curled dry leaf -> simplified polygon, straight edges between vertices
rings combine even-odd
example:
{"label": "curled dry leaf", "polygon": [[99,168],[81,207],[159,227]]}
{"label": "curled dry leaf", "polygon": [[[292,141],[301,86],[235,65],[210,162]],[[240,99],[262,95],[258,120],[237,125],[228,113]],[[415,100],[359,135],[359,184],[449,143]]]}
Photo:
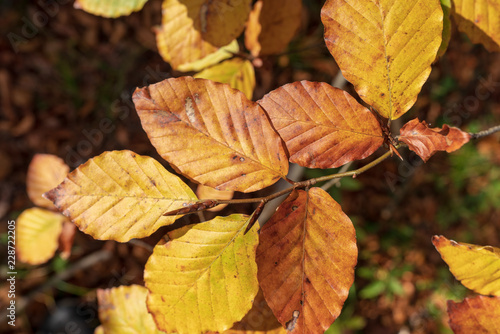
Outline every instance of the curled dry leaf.
{"label": "curled dry leaf", "polygon": [[468,288],[480,294],[500,296],[500,249],[489,246],[481,246],[455,242],[442,236],[434,236],[432,242],[448,266],[455,278]]}
{"label": "curled dry leaf", "polygon": [[173,78],[135,91],[133,99],[143,127],[156,150],[166,160],[179,172],[197,182],[216,189],[249,192],[259,190],[276,182],[280,177],[285,179],[288,169],[287,158],[279,136],[274,130],[261,107],[254,102],[248,100],[243,93],[233,89],[228,85],[217,83],[203,79],[194,79],[190,77]]}
{"label": "curled dry leaf", "polygon": [[113,151],[106,152],[88,161],[69,174],[63,183],[45,194],[45,197],[49,199],[84,232],[99,240],[113,240],[124,242],[134,238],[141,238],[149,236],[160,227],[171,224],[178,218],[162,216],[164,212],[182,207],[182,203],[197,201],[196,197],[189,187],[176,176],[167,171],[162,165],[152,158],[138,155],[130,151]]}
{"label": "curled dry leaf", "polygon": [[462,303],[456,303],[450,300],[448,302],[448,311],[450,326],[455,334],[488,333],[500,333],[500,297],[477,296],[472,298],[466,298]]}
{"label": "curled dry leaf", "polygon": [[53,257],[58,247],[58,238],[61,233],[63,222],[67,219],[63,215],[40,208],[31,208],[22,212],[16,222],[17,243],[16,248],[17,255],[20,261],[34,265],[44,263]]}
{"label": "curled dry leaf", "polygon": [[325,42],[347,80],[353,84],[358,94],[367,104],[371,105],[383,116],[390,119],[395,119],[406,113],[415,102],[418,94],[430,74],[432,62],[436,59],[436,55],[441,43],[443,26],[443,13],[439,0],[328,0],[323,7],[321,15],[325,30]]}
{"label": "curled dry leaf", "polygon": [[441,128],[429,128],[425,121],[419,122],[419,119],[413,119],[407,123],[401,128],[400,133],[399,140],[407,144],[409,148],[420,156],[426,162],[432,155],[438,151],[445,151],[449,153],[458,149],[468,142],[471,138],[470,134],[457,128],[445,125]]}
{"label": "curled dry leaf", "polygon": [[61,258],[66,259],[70,257],[74,239],[76,232],[76,225],[74,224],[65,217],[65,221],[63,222],[62,229],[61,233],[59,237],[59,249]]}
{"label": "curled dry leaf", "polygon": [[[220,191],[210,187],[204,186],[200,184],[197,188],[196,193],[199,199],[208,199],[225,200],[229,200],[233,198],[234,192],[232,191]],[[227,204],[222,204],[215,207],[208,209],[208,211],[216,212],[221,210],[227,206]]]}
{"label": "curled dry leaf", "polygon": [[243,233],[248,221],[249,217],[244,215],[232,215],[228,217],[217,217],[209,221],[175,230],[168,234],[170,240],[166,243],[160,242],[155,248],[145,267],[144,278],[146,286],[150,292],[147,301],[147,305],[159,328],[169,333],[204,333],[208,331],[222,332],[230,328],[236,321],[240,321],[252,307],[252,302],[258,291],[257,268],[255,261],[255,253],[258,241],[257,225],[246,234]]}
{"label": "curled dry leaf", "polygon": [[74,8],[81,9],[89,13],[96,15],[110,18],[114,18],[125,15],[128,15],[135,11],[142,9],[144,5],[148,0],[76,0],[74,4]]}
{"label": "curled dry leaf", "polygon": [[245,45],[254,57],[261,55],[265,55],[278,54],[284,51],[294,36],[301,24],[302,6],[302,0],[268,0],[264,1],[260,0],[255,3],[249,18],[245,32]]}
{"label": "curled dry leaf", "polygon": [[251,100],[255,86],[255,73],[253,65],[250,61],[239,58],[232,58],[234,59],[227,60],[219,64],[210,67],[195,75],[194,78],[201,78],[228,84],[233,88],[243,92],[248,99]]}
{"label": "curled dry leaf", "polygon": [[258,275],[259,283],[270,307],[280,323],[293,333],[322,333],[331,325],[338,316],[354,280],[354,270],[357,260],[357,252],[355,230],[350,220],[342,211],[339,205],[324,191],[319,188],[313,188],[308,191],[298,190],[292,192],[262,229],[257,253]]}
{"label": "curled dry leaf", "polygon": [[334,168],[354,160],[363,159],[371,154],[383,144],[382,130],[375,116],[346,92],[325,83],[302,81],[285,85],[269,93],[262,99],[258,101],[268,114],[275,128],[283,139],[290,154],[290,161],[309,168]]}
{"label": "curled dry leaf", "polygon": [[33,158],[29,166],[27,176],[27,192],[30,199],[34,204],[49,209],[54,209],[54,206],[52,202],[42,197],[43,194],[61,183],[69,172],[69,168],[63,161],[63,160],[56,156],[48,154],[36,154]]}
{"label": "curled dry leaf", "polygon": [[151,314],[149,314],[146,305],[146,299],[149,291],[144,287],[137,285],[133,285],[107,289],[97,289],[97,297],[99,308],[99,319],[101,323],[100,331],[104,334],[140,333],[145,334],[159,334],[164,332],[158,330]]}
{"label": "curled dry leaf", "polygon": [[500,2],[497,0],[452,0],[451,13],[457,25],[459,30],[467,34],[473,43],[480,43],[484,45],[486,49],[492,52],[500,52]]}

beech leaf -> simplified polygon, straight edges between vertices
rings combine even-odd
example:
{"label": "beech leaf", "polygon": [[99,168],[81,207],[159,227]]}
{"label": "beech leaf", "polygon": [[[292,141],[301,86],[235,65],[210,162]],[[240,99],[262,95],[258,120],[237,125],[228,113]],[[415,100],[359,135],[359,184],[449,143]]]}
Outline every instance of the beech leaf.
{"label": "beech leaf", "polygon": [[450,127],[446,124],[441,128],[429,128],[428,124],[424,121],[421,122],[417,119],[413,119],[407,123],[401,128],[400,133],[399,140],[407,144],[409,148],[420,156],[425,162],[438,151],[445,151],[449,153],[454,151],[460,148],[470,140],[471,136],[470,134],[454,127]]}
{"label": "beech leaf", "polygon": [[74,4],[74,8],[81,9],[91,14],[110,18],[114,18],[125,15],[128,15],[143,8],[143,7],[148,0],[76,0]]}
{"label": "beech leaf", "polygon": [[371,105],[383,116],[390,119],[396,119],[408,111],[415,102],[418,94],[430,74],[432,62],[436,59],[436,55],[441,43],[443,26],[443,13],[439,0],[328,0],[323,7],[321,15],[325,30],[325,39],[327,47],[339,66],[345,78],[354,85],[356,91],[367,104]]}
{"label": "beech leaf", "polygon": [[437,58],[443,56],[447,49],[451,36],[451,19],[450,15],[451,7],[451,0],[440,0],[442,9],[443,11],[443,24],[442,41],[437,54]]}
{"label": "beech leaf", "polygon": [[316,82],[302,81],[285,85],[267,94],[263,99],[258,102],[268,114],[273,125],[285,142],[290,155],[290,161],[305,167],[316,168],[334,168],[354,160],[362,159],[370,155],[382,145],[383,141],[382,131],[376,118],[370,111],[361,105],[352,97],[348,93],[324,83]]}
{"label": "beech leaf", "polygon": [[355,230],[350,220],[342,211],[339,205],[321,188],[313,188],[308,191],[298,190],[292,192],[262,229],[257,253],[258,279],[267,301],[280,323],[293,333],[322,333],[331,325],[338,316],[354,280],[354,270],[357,260],[357,252]]}
{"label": "beech leaf", "polygon": [[[233,198],[234,192],[232,191],[220,191],[213,188],[201,185],[198,185],[196,192],[196,194],[200,200],[207,199],[225,200],[229,200]],[[221,210],[225,208],[228,204],[222,204],[215,207],[208,209],[208,211],[216,212]]]}
{"label": "beech leaf", "polygon": [[286,50],[287,46],[294,36],[300,26],[302,11],[302,0],[268,0],[264,1],[260,0],[255,3],[249,18],[245,32],[245,45],[254,57],[261,55],[265,55],[278,54]]}
{"label": "beech leaf", "polygon": [[255,253],[258,241],[258,227],[254,226],[246,235],[243,232],[248,222],[249,216],[236,214],[228,217],[217,217],[209,221],[175,230],[167,235],[171,241],[159,243],[154,249],[153,253],[146,264],[144,275],[145,284],[150,292],[147,301],[148,309],[152,313],[158,328],[170,333],[204,333],[208,331],[221,332],[230,328],[237,321],[241,320],[251,308],[253,300],[258,291],[257,268],[255,261]]}
{"label": "beech leaf", "polygon": [[134,238],[141,238],[149,236],[161,226],[172,224],[178,217],[163,216],[164,212],[183,207],[183,203],[197,201],[196,197],[192,190],[176,176],[165,170],[163,166],[152,158],[138,155],[132,151],[119,151],[105,152],[99,156],[92,158],[69,174],[62,184],[44,195],[49,199],[84,232],[100,240],[113,240],[124,242]]}
{"label": "beech leaf", "polygon": [[450,326],[455,334],[486,333],[500,333],[500,297],[476,296],[472,298],[466,298],[462,303],[456,303],[450,300],[447,302]]}
{"label": "beech leaf", "polygon": [[234,59],[227,60],[221,63],[205,69],[201,72],[194,75],[194,78],[201,78],[228,84],[233,88],[243,92],[248,99],[251,100],[255,86],[255,74],[253,65],[250,61],[239,58],[232,58]]}
{"label": "beech leaf", "polygon": [[279,136],[272,127],[265,113],[259,105],[247,99],[244,94],[225,84],[216,83],[209,80],[182,77],[174,79],[168,79],[156,84],[134,91],[133,99],[144,129],[153,145],[161,156],[171,164],[177,171],[199,183],[220,190],[229,190],[247,192],[259,190],[276,182],[280,177],[285,179],[288,169],[287,158]]}
{"label": "beech leaf", "polygon": [[451,13],[460,31],[466,33],[473,43],[482,43],[489,52],[500,52],[500,2],[497,0],[452,0],[453,3]]}
{"label": "beech leaf", "polygon": [[[214,52],[207,55],[200,59],[195,60],[191,62],[183,62],[175,67],[171,64],[174,68],[174,69],[185,72],[193,71],[197,72],[209,67],[217,64],[226,59],[233,57],[235,53],[239,52],[239,46],[237,40],[233,40],[232,42],[225,46],[219,49]],[[165,50],[160,49],[160,54],[163,51],[168,52]],[[164,54],[164,58],[166,57]]]}
{"label": "beech leaf", "polygon": [[462,243],[458,243],[452,240],[449,240],[442,236],[435,236],[431,240],[443,259],[447,264],[452,274],[466,287],[480,294],[489,295],[500,296],[500,249],[490,246],[481,246]]}
{"label": "beech leaf", "polygon": [[146,299],[149,291],[144,287],[137,285],[121,286],[109,289],[97,289],[97,296],[99,307],[99,319],[101,323],[101,331],[105,334],[139,333],[146,334],[159,334],[164,332],[158,330],[151,314],[149,314],[146,305]]}
{"label": "beech leaf", "polygon": [[47,154],[36,154],[33,158],[28,168],[26,185],[28,196],[33,203],[38,206],[44,207],[48,209],[54,209],[54,206],[52,202],[42,197],[43,194],[55,187],[64,180],[69,171],[69,167],[58,156]]}
{"label": "beech leaf", "polygon": [[67,219],[62,214],[39,208],[31,208],[22,212],[16,222],[17,243],[16,246],[17,255],[20,261],[29,264],[35,265],[44,263],[53,257],[58,247],[58,240],[62,230],[63,222]]}

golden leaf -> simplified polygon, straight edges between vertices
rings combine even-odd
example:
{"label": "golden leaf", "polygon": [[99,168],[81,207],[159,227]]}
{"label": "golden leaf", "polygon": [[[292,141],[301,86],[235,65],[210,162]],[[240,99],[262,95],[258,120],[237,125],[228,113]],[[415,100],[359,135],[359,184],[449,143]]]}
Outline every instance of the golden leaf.
{"label": "golden leaf", "polygon": [[89,13],[96,15],[110,18],[114,18],[125,15],[128,15],[143,8],[144,4],[149,0],[76,0],[74,4],[74,8],[81,9]]}
{"label": "golden leaf", "polygon": [[500,297],[477,296],[472,298],[466,298],[462,303],[456,303],[452,301],[448,301],[448,312],[450,320],[450,326],[455,334],[487,333],[491,334],[500,333]]}

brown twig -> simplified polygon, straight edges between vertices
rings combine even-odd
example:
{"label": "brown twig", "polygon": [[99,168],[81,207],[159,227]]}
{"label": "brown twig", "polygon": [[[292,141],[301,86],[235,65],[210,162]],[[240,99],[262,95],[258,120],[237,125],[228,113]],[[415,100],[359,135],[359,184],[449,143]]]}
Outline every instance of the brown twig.
{"label": "brown twig", "polygon": [[500,132],[500,125],[496,125],[498,126],[495,126],[486,130],[478,132],[479,133],[468,133],[471,135],[471,139],[478,139],[492,134],[496,132]]}

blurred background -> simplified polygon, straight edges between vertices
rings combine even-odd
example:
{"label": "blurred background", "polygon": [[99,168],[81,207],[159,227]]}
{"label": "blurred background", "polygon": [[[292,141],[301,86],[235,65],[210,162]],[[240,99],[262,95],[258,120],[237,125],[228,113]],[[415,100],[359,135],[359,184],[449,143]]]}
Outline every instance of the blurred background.
{"label": "blurred background", "polygon": [[[22,211],[34,206],[26,194],[26,176],[29,163],[36,153],[49,153],[59,156],[71,169],[104,151],[128,149],[140,154],[152,156],[172,171],[158,155],[142,129],[131,100],[133,90],[171,77],[191,74],[174,72],[158,53],[152,28],[161,23],[161,0],[149,0],[141,11],[118,19],[100,18],[74,8],[71,0],[43,1],[1,0],[0,5],[0,222],[0,253],[7,254],[7,221],[16,219]],[[344,179],[329,191],[352,220],[357,232],[359,256],[355,282],[340,317],[328,333],[449,333],[445,303],[448,299],[461,300],[471,293],[454,279],[431,243],[432,235],[442,235],[458,241],[500,247],[500,138],[498,134],[468,144],[453,154],[438,153],[425,164],[405,149],[401,151],[406,160],[390,159],[355,179]],[[0,329],[4,333],[92,333],[98,323],[95,289],[143,283],[143,270],[152,248],[164,230],[142,241],[122,244],[114,241],[97,241],[77,230],[70,259],[64,259],[57,255],[44,265],[32,266],[17,262],[16,302],[18,306],[15,328],[7,325],[3,312]],[[489,53],[480,45],[474,45],[453,26],[451,39],[447,52],[436,63],[414,106],[396,126],[416,117],[437,127],[445,123],[470,131],[479,131],[500,123],[500,54]],[[320,12],[323,1],[305,0],[301,28],[284,54],[262,58],[262,66],[255,69],[257,82],[253,100],[284,84],[300,80],[322,81],[332,83],[339,79],[338,67],[324,44]],[[4,312],[9,301],[6,256],[2,256],[0,275],[0,311]],[[218,215],[227,215],[233,212],[251,213],[251,205],[228,206]],[[336,170],[301,170],[302,179],[331,174]],[[353,164],[350,168],[357,168],[379,155],[379,151],[373,157]],[[357,97],[351,85],[345,82],[343,88]],[[273,189],[265,189],[260,194],[269,194]],[[207,220],[216,214],[206,213]]]}

